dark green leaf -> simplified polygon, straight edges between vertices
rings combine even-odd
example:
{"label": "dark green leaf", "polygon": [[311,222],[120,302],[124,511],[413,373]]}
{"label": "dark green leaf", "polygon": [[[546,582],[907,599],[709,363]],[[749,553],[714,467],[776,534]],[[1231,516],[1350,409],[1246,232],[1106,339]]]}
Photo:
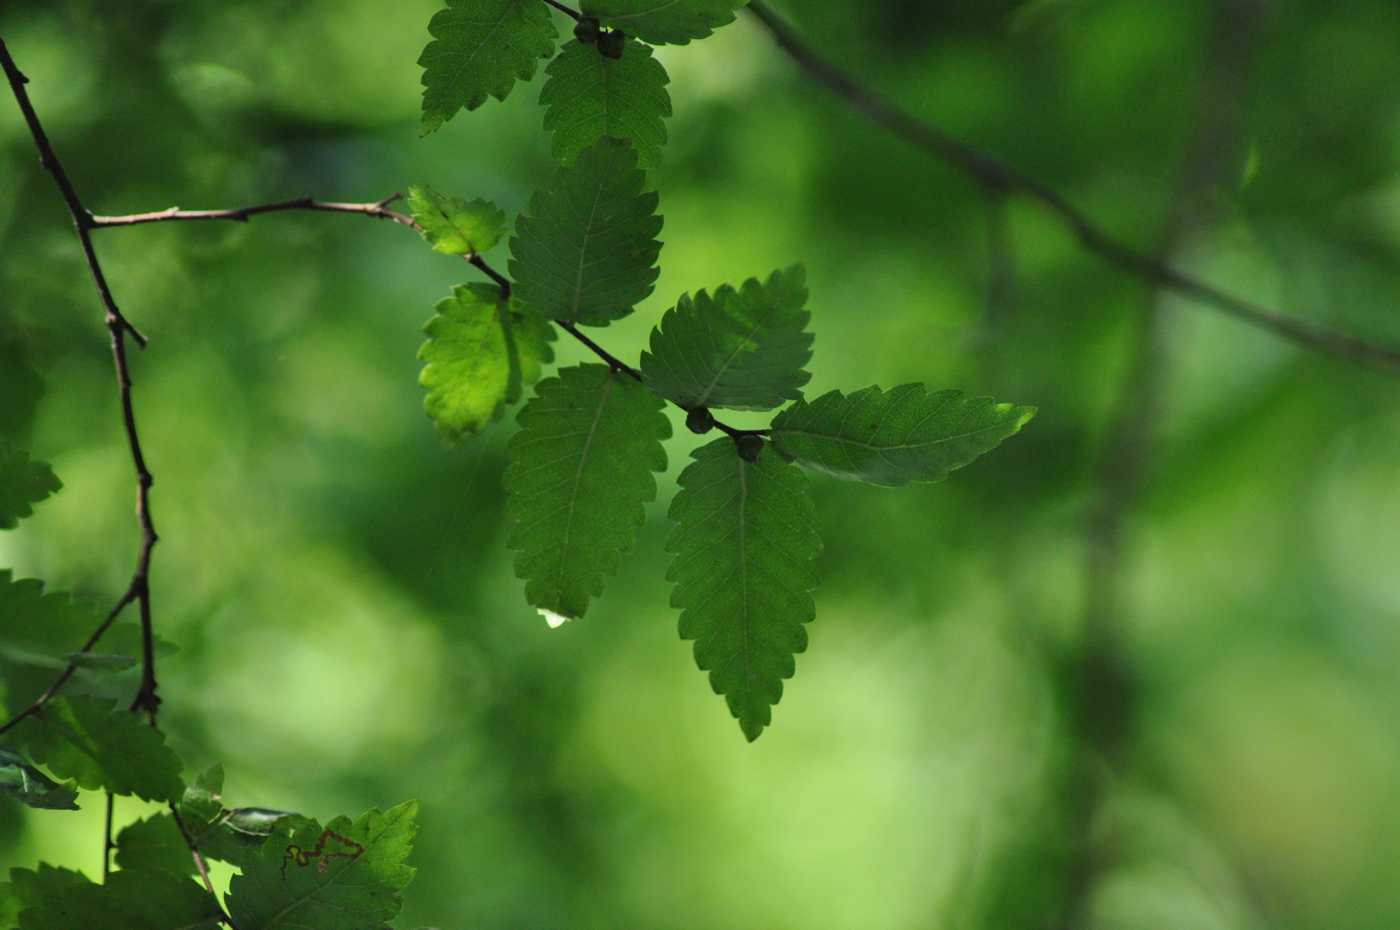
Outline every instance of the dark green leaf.
{"label": "dark green leaf", "polygon": [[625,142],[605,137],[581,153],[573,166],[560,169],[546,188],[533,195],[528,216],[520,216],[511,246],[510,271],[517,285],[516,293],[524,309],[543,318],[600,326],[628,315],[636,304],[650,294],[659,272],[655,265],[662,245],[655,238],[662,228],[656,193],[644,193],[645,176],[637,167],[637,153]]}
{"label": "dark green leaf", "polygon": [[180,832],[174,818],[169,812],[160,812],[128,825],[119,832],[116,841],[116,863],[122,870],[151,869],[178,874],[196,874],[194,859]]}
{"label": "dark green leaf", "polygon": [[966,465],[1021,429],[1033,416],[1036,408],[997,402],[987,397],[966,398],[960,391],[950,390],[928,394],[921,384],[908,384],[886,391],[874,386],[845,396],[835,390],[811,402],[799,401],[779,414],[772,424],[772,437],[778,451],[801,464],[846,479],[886,486],[941,480],[949,471]]}
{"label": "dark green leaf", "polygon": [[595,45],[569,41],[547,68],[548,79],[541,93],[540,103],[547,107],[543,128],[553,132],[553,154],[565,164],[572,164],[579,153],[605,136],[626,140],[637,150],[640,167],[651,168],[659,164],[662,149],[668,136],[662,119],[673,114],[667,87],[669,77],[648,46],[630,40],[624,42],[619,60],[603,56]]}
{"label": "dark green leaf", "polygon": [[150,801],[175,801],[181,796],[180,762],[157,729],[150,727],[141,716],[119,708],[111,702],[76,694],[53,699],[38,712],[24,721],[14,731],[16,740],[27,749],[30,756],[60,778],[71,778],[86,790],[106,790],[119,795],[134,795]]}
{"label": "dark green leaf", "polygon": [[642,355],[641,368],[648,385],[685,408],[706,406],[742,409],[768,409],[800,396],[800,389],[811,377],[802,367],[810,360],[813,337],[804,331],[810,315],[804,310],[807,294],[802,266],[773,273],[764,284],[750,278],[737,290],[725,284],[712,297],[703,289],[692,298],[684,294],[674,309],[668,311],[650,337],[650,352]]}
{"label": "dark green leaf", "polygon": [[24,449],[0,439],[0,529],[13,529],[17,524],[19,519],[30,516],[34,505],[61,489],[62,485],[46,463],[30,460]]}
{"label": "dark green leaf", "polygon": [[512,526],[508,545],[520,551],[515,565],[517,575],[526,580],[526,598],[553,625],[583,616],[591,598],[601,593],[605,577],[617,572],[623,552],[630,548],[644,519],[643,504],[656,496],[656,482],[651,473],[666,469],[666,456],[660,441],[670,436],[669,422],[661,411],[662,400],[630,378],[601,365],[582,365],[564,369],[539,384],[536,395],[519,413],[521,428],[509,445],[505,484],[509,494],[507,510]]}
{"label": "dark green leaf", "polygon": [[722,694],[748,740],[754,740],[771,721],[771,707],[782,697],[782,681],[795,673],[794,654],[804,651],[808,642],[805,626],[815,615],[811,592],[817,583],[815,560],[822,547],[805,477],[797,467],[783,461],[765,444],[752,464],[740,456],[732,439],[720,438],[698,449],[679,479],[680,489],[669,510],[674,526],[665,547],[675,556],[666,577],[675,584],[670,603],[682,610],[679,626],[681,638],[695,641],[694,652],[698,668],[708,671],[714,692]]}
{"label": "dark green leaf", "polygon": [[399,894],[412,878],[415,870],[405,864],[416,832],[417,802],[407,802],[382,813],[372,810],[352,822],[346,817],[335,818],[322,831],[316,823],[308,823],[291,838],[266,842],[232,881],[228,901],[229,912],[240,930],[335,930],[357,928],[377,930],[398,913],[401,903]]}
{"label": "dark green leaf", "polygon": [[547,6],[539,0],[448,0],[448,8],[433,15],[428,31],[435,39],[426,46],[418,62],[423,68],[423,132],[433,132],[464,107],[470,111],[482,105],[489,95],[504,101],[517,79],[528,80],[534,76],[538,60],[553,55],[558,34]]}
{"label": "dark green leaf", "polygon": [[12,869],[11,882],[21,904],[19,930],[191,930],[214,930],[222,914],[214,897],[191,879],[164,872],[144,869],[114,871],[102,885],[95,884],[79,873],[41,864],[36,871]]}
{"label": "dark green leaf", "polygon": [[76,793],[72,787],[54,782],[15,753],[0,748],[0,793],[35,808],[62,810],[77,810]]}
{"label": "dark green leaf", "polygon": [[485,252],[497,243],[505,231],[505,213],[488,201],[480,199],[469,202],[441,194],[425,186],[409,187],[408,204],[414,220],[419,224],[423,238],[439,253],[456,256]]}
{"label": "dark green leaf", "polygon": [[735,10],[745,5],[748,0],[583,0],[581,7],[585,14],[596,18],[605,26],[613,27],[652,44],[687,44],[690,40],[706,38],[716,29],[733,21]]}
{"label": "dark green leaf", "polygon": [[437,303],[435,316],[425,327],[428,338],[417,355],[425,364],[420,375],[420,384],[429,390],[423,405],[444,438],[454,442],[477,432],[502,415],[507,406],[519,400],[524,388],[539,380],[543,365],[553,360],[553,327],[545,320],[511,311],[501,299],[495,285],[477,284],[455,287],[452,296]]}

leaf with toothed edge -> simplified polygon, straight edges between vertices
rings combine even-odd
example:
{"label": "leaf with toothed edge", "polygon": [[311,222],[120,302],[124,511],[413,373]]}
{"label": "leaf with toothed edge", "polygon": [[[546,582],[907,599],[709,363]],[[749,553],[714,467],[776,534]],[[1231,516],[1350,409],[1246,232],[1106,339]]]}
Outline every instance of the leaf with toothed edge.
{"label": "leaf with toothed edge", "polygon": [[505,230],[505,213],[491,202],[480,199],[469,202],[439,193],[426,186],[411,186],[408,192],[407,200],[413,219],[419,226],[422,237],[438,253],[453,256],[472,255],[487,251],[498,242]]}
{"label": "leaf with toothed edge", "polygon": [[572,164],[580,152],[604,136],[628,140],[637,151],[641,168],[656,167],[668,135],[662,119],[672,115],[671,100],[666,88],[670,78],[649,47],[632,39],[624,42],[619,60],[602,55],[596,45],[574,41],[567,43],[545,71],[549,77],[542,90],[539,103],[546,107],[544,129],[553,132],[552,152],[563,164]]}
{"label": "leaf with toothed edge", "polygon": [[31,460],[24,450],[0,439],[0,529],[13,529],[19,520],[32,515],[34,505],[44,500],[61,489],[62,485],[47,463]]}
{"label": "leaf with toothed edge", "polygon": [[649,295],[659,274],[656,263],[662,244],[655,238],[662,228],[662,218],[656,214],[659,198],[655,192],[644,192],[645,176],[637,167],[637,152],[624,141],[605,137],[581,153],[574,165],[558,170],[548,185],[532,197],[528,214],[518,218],[516,235],[511,241],[510,269],[516,296],[525,311],[548,319],[600,327],[631,313],[636,304]]}
{"label": "leaf with toothed edge", "polygon": [[598,19],[602,25],[615,28],[652,44],[688,44],[691,40],[707,38],[716,29],[734,21],[734,11],[746,4],[748,0],[583,0],[581,6],[584,14]]}
{"label": "leaf with toothed edge", "polygon": [[847,395],[835,390],[812,401],[801,400],[779,413],[772,425],[771,434],[775,447],[782,455],[803,465],[839,478],[892,487],[912,482],[938,481],[999,445],[1003,440],[1018,432],[1035,415],[1035,407],[999,403],[988,397],[966,397],[960,391],[948,390],[928,394],[921,384],[906,384],[886,391],[874,386]]}
{"label": "leaf with toothed edge", "polygon": [[732,439],[720,438],[696,450],[679,479],[680,488],[669,511],[673,526],[665,547],[674,557],[666,577],[675,584],[670,604],[682,610],[679,623],[681,638],[695,641],[694,654],[699,669],[707,671],[714,691],[723,695],[747,739],[753,742],[771,722],[771,707],[782,698],[783,680],[795,674],[795,654],[804,651],[808,642],[805,626],[816,614],[811,592],[817,583],[815,560],[822,548],[806,478],[797,467],[780,459],[766,442],[752,463],[741,456]]}
{"label": "leaf with toothed edge", "polygon": [[57,783],[50,779],[43,773],[27,763],[23,757],[4,749],[0,749],[0,795],[8,796],[30,807],[55,810],[77,810],[76,792],[71,786]]}
{"label": "leaf with toothed edge", "polygon": [[517,80],[531,80],[540,60],[554,54],[558,34],[548,7],[538,0],[448,0],[448,6],[433,16],[428,27],[433,38],[417,61],[423,69],[423,134],[432,133],[462,109],[473,110],[482,105],[490,95],[504,101]]}
{"label": "leaf with toothed edge", "polygon": [[[190,878],[151,869],[119,870],[107,876],[103,884],[96,884],[76,871],[40,864],[35,870],[11,869],[8,908],[14,911],[20,930],[89,930],[216,930],[223,914],[213,895]],[[0,903],[0,916],[8,907]],[[14,924],[0,923],[7,928]]]}
{"label": "leaf with toothed edge", "polygon": [[750,410],[768,409],[801,396],[799,390],[811,377],[803,368],[811,358],[813,337],[805,331],[809,316],[804,307],[807,296],[804,269],[799,265],[774,273],[764,282],[749,278],[738,290],[725,284],[712,295],[702,290],[693,297],[684,294],[652,332],[649,352],[642,353],[641,370],[647,385],[683,407],[722,407]]}
{"label": "leaf with toothed edge", "polygon": [[507,406],[519,400],[525,388],[539,380],[543,366],[553,360],[553,327],[544,319],[519,313],[501,299],[496,285],[477,284],[455,287],[452,296],[439,302],[425,330],[428,337],[417,356],[425,364],[418,379],[427,392],[423,406],[445,440],[455,443],[501,417]]}
{"label": "leaf with toothed edge", "polygon": [[666,470],[667,458],[661,443],[671,432],[660,398],[629,377],[602,365],[590,364],[561,369],[556,377],[543,380],[519,415],[520,430],[510,441],[504,482],[508,493],[507,512],[511,527],[508,545],[518,551],[515,573],[526,581],[526,598],[552,626],[583,616],[591,598],[601,594],[605,577],[615,573],[644,520],[643,504],[655,498],[657,487],[652,473]]}

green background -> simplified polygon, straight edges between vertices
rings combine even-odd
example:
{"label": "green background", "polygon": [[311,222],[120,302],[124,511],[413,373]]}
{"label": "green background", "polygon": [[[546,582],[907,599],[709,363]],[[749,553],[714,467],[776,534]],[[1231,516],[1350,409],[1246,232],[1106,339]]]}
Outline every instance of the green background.
{"label": "green background", "polygon": [[[1103,855],[1088,902],[1094,928],[1371,928],[1400,925],[1400,681],[1400,401],[1395,378],[1320,357],[1146,287],[1086,254],[1043,208],[1018,200],[1008,206],[1017,269],[1014,308],[988,318],[988,199],[963,176],[857,118],[799,76],[747,16],[708,41],[661,50],[676,110],[657,185],[666,222],[658,290],[631,319],[600,332],[611,350],[635,361],[649,328],[680,293],[807,262],[816,347],[808,393],[919,381],[1040,406],[1028,430],[948,482],[893,491],[812,479],[826,543],[811,645],[762,739],[749,746],[679,640],[664,578],[664,509],[695,440],[676,419],[670,469],[634,552],[586,619],[551,632],[524,602],[505,545],[500,480],[509,420],[459,449],[444,449],[422,411],[415,356],[432,304],[474,273],[397,226],[354,217],[289,213],[239,225],[170,225],[98,232],[98,246],[120,305],[153,342],[132,360],[160,533],[152,589],[158,629],[182,650],[161,662],[162,724],[191,769],[225,761],[228,800],[332,816],[420,797],[424,821],[401,927],[1037,928],[1055,925],[1077,854],[1075,717],[1068,710],[1085,599],[1086,525],[1101,444],[1128,376],[1137,318],[1152,299],[1166,311],[1168,368],[1145,487],[1121,568],[1126,606],[1116,620],[1134,696],[1126,739],[1100,772],[1109,788],[1091,830]],[[33,0],[0,8],[0,28],[79,190],[96,212],[225,207],[302,195],[370,201],[417,182],[518,212],[552,169],[536,81],[420,139],[417,66],[434,0],[263,0],[252,2]],[[1122,239],[1150,248],[1168,212],[1194,115],[1214,4],[1131,0],[790,4],[810,40],[909,108],[1046,179]],[[1172,260],[1234,292],[1377,339],[1400,342],[1400,102],[1393,79],[1400,10],[1392,1],[1276,2],[1257,41],[1237,157],[1209,196],[1215,220],[1186,238]],[[136,550],[131,481],[101,316],[69,223],[12,104],[0,105],[0,321],[47,385],[29,428],[35,455],[53,462],[67,489],[0,542],[0,564],[107,604],[124,588]],[[81,814],[0,809],[0,866],[48,859],[98,874],[101,796],[84,796]],[[0,367],[0,397],[11,420],[27,420],[28,382],[11,355]],[[122,799],[120,821],[147,811]]]}

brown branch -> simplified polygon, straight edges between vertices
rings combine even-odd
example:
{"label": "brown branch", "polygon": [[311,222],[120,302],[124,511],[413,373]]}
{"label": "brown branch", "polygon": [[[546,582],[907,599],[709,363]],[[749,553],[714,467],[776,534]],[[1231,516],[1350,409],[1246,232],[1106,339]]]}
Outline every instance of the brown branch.
{"label": "brown branch", "polygon": [[[159,703],[155,673],[149,580],[151,553],[158,538],[151,515],[150,492],[153,478],[145,463],[136,423],[132,398],[132,384],[126,350],[128,334],[143,348],[147,341],[126,319],[117,306],[92,244],[91,231],[94,227],[93,215],[85,208],[53,148],[32,105],[26,89],[27,79],[20,71],[0,38],[0,62],[40,157],[41,164],[51,175],[65,202],[83,251],[87,266],[104,309],[120,397],[123,424],[137,481],[137,514],[142,543],[128,591],[107,622],[134,596],[139,606],[142,632],[142,678],[132,708],[144,710],[153,726]],[[59,688],[72,672],[67,672],[58,683]]]}
{"label": "brown branch", "polygon": [[220,911],[220,919],[233,930],[237,930],[237,926],[229,914],[218,901],[218,896],[210,878],[206,861],[202,853],[199,849],[197,841],[191,836],[175,803],[170,803],[168,807],[181,836],[191,854],[194,864],[204,886],[214,900]]}
{"label": "brown branch", "polygon": [[810,77],[828,88],[861,115],[972,177],[983,186],[1021,194],[1046,206],[1072,231],[1085,249],[1124,271],[1156,287],[1167,289],[1313,351],[1393,371],[1400,371],[1400,348],[1376,343],[1324,326],[1311,323],[1228,293],[1211,284],[1188,275],[1155,256],[1140,252],[1110,235],[1054,189],[993,156],[971,146],[932,123],[916,118],[821,56],[800,38],[794,29],[761,0],[753,0],[745,7],[767,30],[776,44]]}

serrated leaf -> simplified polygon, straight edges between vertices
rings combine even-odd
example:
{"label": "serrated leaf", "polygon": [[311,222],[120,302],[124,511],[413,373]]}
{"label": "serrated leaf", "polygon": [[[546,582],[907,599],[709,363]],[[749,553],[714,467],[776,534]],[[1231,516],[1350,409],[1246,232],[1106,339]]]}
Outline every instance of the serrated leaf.
{"label": "serrated leaf", "polygon": [[147,725],[141,716],[117,707],[116,703],[74,694],[53,699],[13,730],[17,742],[26,749],[31,758],[48,768],[56,777],[74,780],[82,789],[110,791],[118,795],[134,795],[150,801],[176,801],[182,793],[181,764],[158,730]]}
{"label": "serrated leaf", "polygon": [[510,441],[504,482],[508,492],[507,513],[512,526],[508,546],[519,551],[515,565],[516,575],[526,580],[526,598],[552,625],[584,615],[591,597],[601,594],[605,577],[616,573],[623,553],[631,547],[644,520],[643,504],[655,498],[657,487],[651,472],[665,471],[667,460],[661,441],[670,436],[670,423],[661,411],[663,401],[630,378],[599,364],[568,367],[538,385],[535,397],[519,413],[520,430]]}
{"label": "serrated leaf", "polygon": [[[3,687],[5,707],[13,712],[28,704],[52,683],[102,621],[102,616],[89,604],[64,593],[45,592],[43,582],[31,579],[14,580],[9,570],[0,570],[0,683]],[[65,693],[115,697],[131,691],[124,670],[135,667],[140,651],[140,629],[136,623],[119,622],[110,627],[94,651],[77,662],[80,667],[65,688]],[[173,652],[175,647],[158,637],[152,645],[159,656]]]}
{"label": "serrated leaf", "polygon": [[34,505],[60,490],[62,486],[48,464],[30,459],[26,451],[13,444],[0,440],[0,530],[14,528],[20,519],[32,515]]}
{"label": "serrated leaf", "polygon": [[212,930],[220,923],[221,911],[212,894],[189,878],[148,869],[117,871],[108,876],[104,884],[95,884],[78,872],[40,864],[37,870],[12,869],[11,882],[20,904],[19,930],[175,930]]}
{"label": "serrated leaf", "polygon": [[806,624],[815,614],[811,593],[817,582],[815,560],[822,547],[805,476],[765,444],[754,463],[741,458],[732,439],[720,438],[692,452],[693,462],[682,472],[669,515],[674,524],[665,548],[675,555],[666,577],[675,584],[670,604],[682,610],[679,625],[681,638],[693,641],[697,666],[708,673],[714,692],[722,694],[748,740],[753,741],[771,721],[771,708],[783,695],[782,681],[795,673],[795,654],[806,650]]}
{"label": "serrated leaf", "polygon": [[604,138],[580,153],[575,164],[558,170],[549,185],[532,197],[529,214],[519,217],[516,236],[511,240],[511,274],[516,283],[515,292],[524,310],[547,319],[601,326],[629,314],[634,306],[650,294],[659,272],[656,263],[662,244],[655,239],[664,221],[655,213],[659,201],[656,192],[643,192],[646,177],[637,167],[637,152],[620,139]]}
{"label": "serrated leaf", "polygon": [[495,285],[476,284],[456,287],[452,296],[436,304],[435,315],[424,328],[428,338],[417,355],[425,364],[420,374],[420,384],[428,390],[423,407],[445,439],[455,442],[478,431],[503,414],[506,407],[520,399],[523,389],[539,379],[543,365],[553,361],[553,329],[546,320],[514,312],[501,299]]}
{"label": "serrated leaf", "polygon": [[116,863],[121,870],[150,869],[177,874],[196,874],[193,857],[181,834],[173,816],[167,812],[160,812],[127,825],[118,834],[116,840]]}
{"label": "serrated leaf", "polygon": [[605,136],[629,141],[637,152],[640,166],[647,169],[658,165],[668,135],[662,119],[672,115],[671,99],[666,89],[668,75],[648,46],[633,40],[624,41],[619,60],[602,55],[596,44],[583,44],[576,40],[568,42],[546,70],[548,80],[541,91],[540,104],[546,107],[544,130],[553,132],[552,153],[565,164],[573,164],[579,153]]}
{"label": "serrated leaf", "polygon": [[652,44],[686,44],[692,40],[707,38],[715,29],[734,21],[734,11],[746,4],[748,0],[584,0],[580,6],[584,14],[598,19],[602,25],[612,27]]}
{"label": "serrated leaf", "polygon": [[291,839],[268,842],[249,860],[242,874],[233,878],[227,903],[231,917],[241,930],[299,930],[335,928],[377,930],[398,913],[401,903],[399,894],[412,878],[415,870],[405,864],[416,832],[417,802],[407,802],[382,813],[374,809],[351,822],[346,816],[333,819],[323,831],[312,822]]}
{"label": "serrated leaf", "polygon": [[716,290],[713,296],[702,290],[693,297],[685,295],[665,314],[650,338],[650,352],[642,355],[641,370],[648,385],[685,408],[704,406],[754,410],[769,409],[797,397],[810,376],[803,368],[811,358],[813,337],[804,331],[810,316],[804,309],[807,296],[804,268],[797,266],[773,273],[764,284],[750,278],[737,290],[727,284]]}
{"label": "serrated leaf", "polygon": [[498,242],[505,231],[505,213],[490,202],[482,199],[466,201],[439,193],[425,186],[413,186],[409,188],[407,201],[413,218],[419,225],[421,234],[434,250],[443,254],[457,256],[476,254],[487,251]]}
{"label": "serrated leaf", "polygon": [[5,795],[34,808],[60,810],[77,810],[76,793],[71,786],[57,783],[32,766],[23,757],[0,748],[0,795]]}
{"label": "serrated leaf", "polygon": [[423,134],[435,131],[464,107],[469,111],[481,106],[490,95],[504,101],[517,81],[532,79],[539,59],[552,56],[558,35],[547,6],[538,0],[447,0],[448,8],[437,12],[430,21],[429,32],[433,37],[417,61],[423,69]]}
{"label": "serrated leaf", "polygon": [[836,390],[809,402],[801,400],[778,414],[772,425],[772,439],[779,452],[801,464],[844,479],[891,487],[913,482],[937,481],[992,449],[1021,429],[1033,416],[1036,408],[997,402],[988,397],[965,397],[960,391],[948,390],[928,394],[921,384],[907,384],[885,391],[873,386],[845,396]]}

